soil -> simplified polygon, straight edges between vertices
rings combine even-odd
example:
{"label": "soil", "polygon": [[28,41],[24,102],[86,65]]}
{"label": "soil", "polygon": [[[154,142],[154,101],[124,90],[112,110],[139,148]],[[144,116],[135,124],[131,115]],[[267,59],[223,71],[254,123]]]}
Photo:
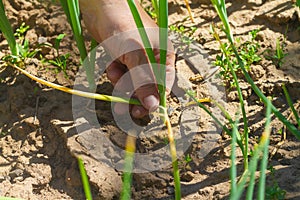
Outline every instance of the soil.
{"label": "soil", "polygon": [[[84,100],[84,104],[78,104],[71,95],[42,86],[10,67],[0,67],[0,196],[17,197],[24,199],[85,199],[76,157],[81,157],[84,161],[94,199],[118,199],[121,191],[121,171],[117,170],[122,166],[122,150],[125,144],[126,133],[120,129],[114,120],[110,103]],[[222,100],[226,109],[233,117],[238,108],[239,104],[236,92],[228,87],[212,90],[217,86],[213,83],[218,80],[207,76],[214,70],[210,62],[220,53],[218,44],[210,32],[211,23],[221,24],[209,0],[192,0],[190,6],[195,19],[193,24],[188,16],[184,1],[172,0],[169,3],[169,20],[172,25],[183,25],[188,31],[191,26],[198,29],[192,34],[201,57],[196,58],[181,51],[180,46],[176,46],[178,57],[176,65],[177,79],[173,94],[168,98],[171,121],[178,138],[189,138],[184,140],[180,160],[183,199],[228,199],[230,190],[230,138],[215,127],[212,120],[201,110],[194,106],[185,108],[183,89],[192,88],[200,98],[208,96]],[[227,1],[228,13],[234,36],[244,40],[249,38],[248,31],[259,29],[257,40],[261,46],[259,51],[275,50],[277,37],[284,45],[285,59],[280,67],[262,56],[262,60],[252,65],[250,71],[251,76],[260,89],[271,98],[275,106],[296,125],[281,88],[282,83],[286,85],[296,109],[300,113],[300,12],[290,0],[263,0]],[[19,27],[23,22],[31,27],[25,34],[33,48],[40,42],[47,42],[53,44],[57,36],[63,32],[67,36],[61,42],[60,54],[70,53],[66,78],[62,71],[56,72],[54,66],[44,64],[37,58],[27,60],[25,69],[32,74],[44,79],[72,88],[80,65],[79,55],[71,31],[61,7],[52,1],[38,1],[4,0],[7,14],[14,28]],[[140,135],[137,144],[137,152],[142,153],[153,152],[155,162],[150,162],[142,156],[138,157],[136,167],[144,173],[134,173],[132,191],[133,199],[173,199],[174,193],[171,164],[165,163],[164,152],[154,152],[159,149],[164,146],[165,133],[164,129],[157,131],[155,124],[157,117],[150,119],[136,120],[136,124],[144,125],[151,124],[155,126],[146,127]],[[286,192],[285,199],[300,199],[300,143],[283,125],[278,119],[272,118],[272,127],[269,166],[273,166],[274,171],[267,170],[267,187],[277,186]],[[245,100],[248,122],[250,126],[250,148],[256,143],[264,128],[264,118],[265,108],[250,86],[240,76],[241,86]],[[98,83],[97,92],[111,94],[113,87],[104,74]],[[54,59],[57,52],[52,48],[43,45],[40,54],[47,59]],[[8,53],[8,44],[0,33],[0,58]],[[241,175],[243,168],[243,159],[239,151],[236,166]],[[96,122],[82,117],[86,113],[96,115]],[[74,110],[79,106],[82,111],[74,120]],[[194,78],[200,73],[204,78],[204,82]],[[188,154],[192,160],[187,164],[184,159]],[[117,152],[110,144],[120,147]],[[145,8],[150,2],[144,1]],[[90,38],[85,31],[87,42]],[[286,132],[286,140],[281,138]],[[100,129],[104,135],[97,134]],[[213,110],[213,105],[206,104]],[[156,166],[148,166],[156,162]],[[95,112],[90,111],[95,106]]]}

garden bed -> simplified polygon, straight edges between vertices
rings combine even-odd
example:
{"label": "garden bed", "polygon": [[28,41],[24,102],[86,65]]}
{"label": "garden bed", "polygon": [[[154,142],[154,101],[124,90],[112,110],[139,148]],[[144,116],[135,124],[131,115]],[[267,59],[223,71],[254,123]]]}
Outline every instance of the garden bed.
{"label": "garden bed", "polygon": [[[19,197],[25,199],[85,199],[76,157],[80,155],[84,160],[89,178],[94,199],[118,199],[121,188],[121,173],[101,162],[84,141],[89,137],[96,140],[92,134],[83,136],[78,135],[73,119],[72,106],[72,96],[40,85],[11,68],[0,68],[0,196]],[[277,38],[283,44],[286,55],[280,67],[262,55],[262,60],[252,65],[250,71],[252,78],[262,91],[268,96],[283,115],[293,120],[281,87],[284,82],[299,114],[300,108],[300,17],[299,8],[294,7],[292,1],[285,0],[271,1],[249,1],[228,1],[228,13],[234,36],[246,40],[249,32],[255,29],[260,29],[256,39],[260,45],[259,52],[275,51]],[[23,22],[30,27],[25,36],[34,47],[40,41],[46,41],[53,44],[56,37],[63,32],[67,36],[61,41],[60,54],[71,53],[66,76],[63,71],[56,72],[55,67],[43,65],[38,58],[29,59],[25,69],[32,74],[52,82],[71,87],[80,64],[78,51],[72,37],[72,33],[62,9],[51,1],[4,1],[9,18],[15,28],[20,26]],[[183,199],[225,199],[229,198],[230,180],[229,176],[230,160],[230,137],[220,132],[213,144],[207,143],[207,123],[212,121],[199,110],[199,120],[195,117],[198,125],[185,154],[190,156],[191,161],[186,161],[183,155],[180,166],[181,172]],[[285,199],[300,199],[300,142],[283,125],[278,119],[273,118],[270,145],[270,157],[269,165],[275,169],[267,172],[267,187],[271,187],[274,191],[268,190],[269,194],[286,191]],[[170,24],[179,28],[182,24],[187,32],[193,27],[197,28],[191,37],[202,47],[203,54],[208,54],[213,61],[219,52],[219,46],[210,32],[210,24],[219,22],[217,15],[209,1],[192,0],[190,5],[196,22],[191,23],[189,18],[182,20],[188,16],[184,1],[173,0],[168,3]],[[137,173],[133,175],[133,199],[172,199],[174,194],[171,165],[157,171],[146,173]],[[265,118],[265,107],[246,82],[241,78],[241,87],[246,103],[247,116],[250,127],[250,148],[256,143],[264,128]],[[110,103],[95,102],[97,118],[105,135],[115,144],[123,146],[127,135],[120,130],[114,122]],[[185,111],[176,97],[172,96],[168,99],[173,109],[171,119],[175,128],[180,129],[178,125]],[[233,117],[239,105],[236,92],[227,87],[223,90],[227,109]],[[161,134],[139,141],[138,148],[140,152],[153,148],[165,138]],[[177,71],[186,81],[198,74],[189,68],[187,63],[179,57],[176,66]],[[211,94],[208,87],[201,81],[187,81],[200,97]],[[105,75],[99,81],[98,90],[109,95],[112,91],[112,87]],[[8,45],[0,33],[0,57],[8,53]],[[42,53],[46,59],[55,58],[54,48],[42,47]],[[241,153],[238,153],[237,165],[239,174],[243,170]],[[106,153],[113,159],[118,160],[118,155],[109,148]],[[281,143],[283,133],[286,133],[286,140]],[[183,85],[177,84],[178,89],[185,89]],[[83,120],[81,125],[91,123]],[[88,105],[83,109],[89,111]],[[204,152],[206,146],[211,147]]]}

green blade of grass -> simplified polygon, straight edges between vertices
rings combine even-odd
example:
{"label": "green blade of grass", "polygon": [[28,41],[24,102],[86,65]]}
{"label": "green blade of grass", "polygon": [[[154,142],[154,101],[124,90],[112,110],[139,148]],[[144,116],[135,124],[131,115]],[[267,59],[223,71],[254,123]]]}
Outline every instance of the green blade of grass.
{"label": "green blade of grass", "polygon": [[19,54],[17,44],[15,39],[13,30],[9,21],[5,13],[4,5],[2,1],[3,0],[0,0],[0,29],[7,40],[9,46],[11,51],[12,55],[16,56]]}
{"label": "green blade of grass", "polygon": [[171,125],[166,109],[165,110],[164,112],[165,116],[165,124],[167,128],[168,136],[169,141],[171,158],[172,160],[173,174],[175,189],[175,200],[180,200],[181,198],[181,189],[180,178],[180,174],[178,164],[177,154],[175,140]]}
{"label": "green blade of grass", "polygon": [[169,118],[167,114],[166,107],[166,65],[168,45],[168,0],[159,0],[159,13],[158,18],[159,32],[160,52],[159,79],[158,84],[158,88],[160,95],[160,105],[165,109],[161,112],[164,112],[163,120],[168,130],[168,134],[170,145],[170,151],[172,159],[173,175],[174,179],[175,191],[175,200],[181,200],[181,193],[180,176],[177,157],[176,146],[174,136]]}
{"label": "green blade of grass", "polygon": [[87,52],[84,41],[80,20],[80,16],[79,5],[78,0],[60,0],[61,4],[71,26],[77,46],[79,50],[81,60],[85,69],[89,85],[90,91],[95,91],[96,87],[95,81],[94,78],[94,65],[95,63],[89,60],[87,56]]}
{"label": "green blade of grass", "polygon": [[[200,102],[195,98],[191,91],[186,91],[186,93],[189,97],[193,99],[193,101],[197,103],[198,106],[202,109],[208,114],[212,117],[212,118],[228,135],[232,136],[231,131],[224,125],[218,119],[215,115],[211,112]],[[236,138],[237,136],[237,143],[241,149],[242,153],[244,150],[243,145],[238,133],[237,132]],[[233,123],[233,121],[227,112],[221,107],[218,106],[221,106],[217,103],[213,101],[211,102],[213,102],[220,108],[222,112],[225,111],[224,114],[227,115],[228,118],[231,123]]]}
{"label": "green blade of grass", "polygon": [[196,102],[198,106],[211,116],[214,121],[221,127],[223,128],[225,132],[229,135],[231,135],[231,131],[216,118],[204,105],[195,98],[191,91],[186,91],[186,94]]}
{"label": "green blade of grass", "polygon": [[262,140],[263,140],[265,144],[263,147],[263,155],[260,168],[260,175],[258,188],[257,199],[260,200],[264,200],[265,198],[265,192],[266,172],[268,160],[268,158],[269,150],[268,152],[269,146],[270,138],[270,134],[271,128],[270,130],[271,116],[271,107],[268,103],[266,113],[266,121],[265,130],[262,136]]}
{"label": "green blade of grass", "polygon": [[[261,165],[260,178],[260,182],[259,186],[261,191],[260,192],[264,191],[265,184],[265,171],[267,166],[268,160],[268,153],[269,139],[270,133],[271,113],[271,107],[269,103],[267,106],[266,117],[267,121],[266,119],[265,129],[261,138],[259,146],[259,151],[262,152],[263,152],[263,157]],[[253,198],[254,189],[255,181],[255,171],[250,172],[250,181],[248,187],[246,198],[248,200],[252,200]],[[258,153],[258,157],[260,154],[261,153]],[[264,196],[264,194],[262,197],[263,200]]]}
{"label": "green blade of grass", "polygon": [[[186,91],[186,94],[196,102],[198,106],[202,109],[208,114],[209,114],[212,118],[228,135],[232,136],[231,131],[224,125],[220,122],[216,116],[212,113],[200,102],[195,98],[191,91]],[[234,123],[233,121],[227,112],[221,107],[219,107],[220,105],[214,101],[211,102],[215,103],[218,106],[225,115],[227,115],[227,119],[229,120],[231,124]],[[236,138],[237,136],[237,143],[239,146],[243,154],[244,149],[242,141],[238,133],[237,132]]]}
{"label": "green blade of grass", "polygon": [[67,2],[70,18],[71,25],[73,30],[75,39],[80,53],[81,60],[84,61],[87,56],[87,51],[84,43],[84,39],[82,33],[81,25],[78,10],[78,0],[67,0]]}
{"label": "green blade of grass", "polygon": [[170,145],[170,151],[172,159],[173,173],[175,185],[175,199],[177,200],[181,199],[180,179],[177,158],[176,147],[173,134],[172,129],[166,110],[166,102],[165,85],[166,73],[165,68],[167,51],[168,35],[168,30],[167,32],[168,24],[168,5],[166,0],[159,1],[159,20],[158,18],[160,28],[159,32],[160,50],[160,70],[157,69],[157,65],[153,50],[148,37],[142,21],[139,14],[136,6],[134,0],[127,0],[129,6],[137,27],[144,46],[149,60],[152,66],[153,71],[158,84],[158,88],[160,96],[160,101],[162,116],[163,121],[166,126],[168,130],[168,134]]}
{"label": "green blade of grass", "polygon": [[92,196],[90,187],[88,178],[86,172],[83,162],[81,158],[78,158],[78,164],[81,176],[83,186],[85,194],[87,200],[92,200]]}
{"label": "green blade of grass", "polygon": [[[225,116],[227,120],[228,120],[230,124],[234,125],[235,123],[229,114],[225,109],[223,106],[222,106],[217,102],[213,100],[210,101],[217,106],[222,112]],[[245,148],[244,148],[240,133],[237,131],[232,132],[235,134],[237,144],[238,144],[241,150],[243,155],[244,155]],[[229,135],[233,137],[233,135]],[[234,128],[234,126],[231,127]]]}
{"label": "green blade of grass", "polygon": [[219,16],[222,21],[226,31],[225,32],[227,36],[230,41],[233,41],[233,36],[230,30],[230,27],[228,22],[226,6],[225,5],[225,0],[211,0],[211,1],[217,12]]}
{"label": "green blade of grass", "polygon": [[71,18],[68,6],[67,0],[60,0],[60,3],[63,9],[65,14],[67,17],[67,19],[68,21],[71,26],[71,27],[73,31],[73,27],[71,22]]}
{"label": "green blade of grass", "polygon": [[158,89],[160,93],[160,105],[164,107],[166,107],[166,63],[167,56],[168,42],[168,4],[167,0],[160,0],[159,3],[159,18],[158,16],[159,32],[160,52],[160,59],[159,72],[160,76],[158,84]]}
{"label": "green blade of grass", "polygon": [[284,83],[282,86],[284,93],[285,96],[288,104],[291,109],[293,114],[295,118],[299,128],[300,128],[300,121],[299,116],[293,105],[293,103],[291,99],[287,89]]}
{"label": "green blade of grass", "polygon": [[[267,119],[265,127],[265,129],[258,145],[256,145],[253,151],[253,155],[249,163],[249,169],[245,170],[240,180],[237,185],[237,189],[235,195],[234,193],[231,199],[232,200],[239,200],[241,195],[245,188],[246,183],[250,175],[250,181],[247,193],[246,199],[252,200],[253,198],[253,190],[255,178],[255,174],[257,167],[260,155],[267,147],[269,143],[270,127],[271,114],[271,110],[272,104],[267,104],[267,108],[266,115]],[[267,163],[267,160],[262,161]],[[265,156],[264,159],[266,159]]]}
{"label": "green blade of grass", "polygon": [[123,177],[123,183],[121,195],[120,199],[123,200],[130,200],[131,198],[131,192],[132,176],[133,164],[134,160],[134,156],[136,145],[136,137],[134,136],[132,136],[132,134],[136,135],[133,131],[133,130],[129,133],[131,134],[127,136],[126,143],[125,159]]}
{"label": "green blade of grass", "polygon": [[135,22],[137,27],[145,49],[147,55],[151,65],[156,79],[157,79],[160,77],[159,72],[157,66],[157,64],[152,47],[149,39],[145,29],[142,21],[135,3],[134,0],[127,0],[129,6]]}
{"label": "green blade of grass", "polygon": [[236,161],[236,145],[237,139],[236,135],[238,134],[238,128],[237,130],[238,124],[238,120],[236,120],[235,123],[231,124],[233,125],[233,130],[231,142],[231,162],[230,173],[231,187],[230,196],[232,200],[232,195],[236,193],[237,189],[237,185],[236,180],[237,176]]}

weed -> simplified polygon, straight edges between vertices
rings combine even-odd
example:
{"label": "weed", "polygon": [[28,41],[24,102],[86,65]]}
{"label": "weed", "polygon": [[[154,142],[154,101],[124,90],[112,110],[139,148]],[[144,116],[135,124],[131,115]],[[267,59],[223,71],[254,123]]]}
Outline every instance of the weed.
{"label": "weed", "polygon": [[281,200],[285,199],[286,191],[280,188],[278,183],[276,179],[275,178],[275,170],[273,166],[272,165],[268,167],[268,170],[270,170],[270,174],[272,183],[272,185],[267,187],[266,189],[265,198],[269,200]]}
{"label": "weed", "polygon": [[4,131],[0,131],[0,137],[2,137],[8,134],[8,133]]}
{"label": "weed", "polygon": [[65,34],[59,34],[56,38],[53,46],[56,51],[56,57],[54,59],[50,60],[46,60],[46,64],[47,63],[54,65],[56,68],[55,67],[55,72],[57,73],[61,71],[63,72],[65,77],[67,78],[68,76],[66,70],[67,70],[67,66],[68,60],[70,56],[70,54],[68,53],[61,55],[59,51],[60,45],[60,44],[62,40],[65,36]]}
{"label": "weed", "polygon": [[41,51],[39,48],[32,48],[30,45],[29,40],[28,40],[25,38],[26,34],[30,27],[28,26],[23,22],[19,28],[17,28],[14,34],[14,36],[16,39],[16,45],[18,54],[16,55],[10,54],[3,57],[2,59],[9,62],[16,63],[20,66],[23,67],[24,67],[25,64],[27,59],[35,57],[37,53]]}
{"label": "weed", "polygon": [[25,39],[25,35],[27,31],[28,31],[30,27],[23,22],[19,28],[17,28],[14,34],[14,35],[19,41],[19,42],[23,43],[23,42]]}
{"label": "weed", "polygon": [[[247,71],[248,70],[249,71],[252,64],[257,63],[262,59],[258,53],[260,46],[260,45],[255,39],[259,31],[260,30],[256,29],[251,31],[248,34],[250,38],[250,39],[243,42],[242,43],[240,38],[236,39],[236,46],[241,59]],[[216,60],[214,63],[215,66],[219,66],[220,68],[219,76],[222,77],[225,82],[225,83],[229,83],[230,87],[236,87],[236,86],[233,80],[229,66],[229,62],[231,63],[235,72],[238,73],[241,71],[240,68],[238,61],[230,44],[228,43],[224,43],[224,48],[226,52],[216,56]],[[228,61],[225,54],[229,55],[230,56],[230,60]],[[214,33],[215,38],[217,33],[213,31]],[[216,29],[211,29],[214,30]]]}
{"label": "weed", "polygon": [[[157,11],[154,5],[158,5],[157,4],[156,0],[152,0],[152,6],[149,5],[149,6],[144,7],[144,9],[149,16],[154,20],[157,21],[158,15]],[[142,3],[146,0],[141,0],[141,4],[144,4]]]}
{"label": "weed", "polygon": [[184,171],[190,170],[191,168],[189,164],[193,161],[192,156],[191,158],[190,154],[186,154],[183,158],[179,159],[178,165],[179,163],[179,168],[183,170]]}
{"label": "weed", "polygon": [[299,115],[296,110],[294,106],[288,91],[284,83],[282,86],[282,87],[284,94],[286,98],[288,104],[291,109],[292,112],[295,118],[298,125],[298,128],[300,128],[300,119]]}
{"label": "weed", "polygon": [[187,154],[184,159],[184,168],[185,170],[190,169],[190,168],[189,164],[193,161],[191,156],[189,155],[191,154]]}
{"label": "weed", "polygon": [[182,24],[178,24],[174,25],[170,25],[169,27],[171,31],[175,31],[174,32],[179,34],[179,39],[180,39],[182,43],[186,44],[188,46],[193,42],[195,41],[195,37],[193,36],[197,29],[197,28],[193,26],[191,27],[187,27]]}
{"label": "weed", "polygon": [[277,38],[276,41],[276,49],[275,51],[270,49],[266,50],[265,58],[272,61],[274,65],[278,68],[281,68],[284,62],[284,58],[289,54],[287,53],[285,53],[285,48],[286,44],[284,39],[281,43],[279,38]]}
{"label": "weed", "polygon": [[66,71],[67,69],[67,62],[70,56],[70,55],[68,52],[67,54],[61,55],[60,56],[55,58],[56,59],[49,60],[47,61],[48,63],[53,65],[56,66],[55,71],[55,73],[57,73],[61,71],[63,72],[65,77],[67,78],[68,76]]}

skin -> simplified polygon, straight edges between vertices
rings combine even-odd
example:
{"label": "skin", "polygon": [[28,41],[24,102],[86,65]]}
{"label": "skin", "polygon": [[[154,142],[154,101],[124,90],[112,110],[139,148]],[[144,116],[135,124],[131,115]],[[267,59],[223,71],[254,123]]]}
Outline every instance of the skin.
{"label": "skin", "polygon": [[[106,68],[107,75],[111,82],[118,90],[123,91],[130,89],[134,91],[134,97],[138,98],[141,102],[143,106],[131,106],[131,113],[133,117],[140,118],[146,115],[151,111],[156,110],[159,105],[159,97],[155,81],[152,69],[147,58],[145,50],[138,34],[134,20],[126,0],[79,0],[81,12],[86,26],[90,34],[100,43],[109,38],[123,32],[130,31],[135,31],[135,34],[129,34],[115,44],[107,45],[106,47],[112,55],[121,55]],[[174,71],[175,56],[172,50],[173,48],[170,42],[169,43],[166,67],[166,84],[167,92],[169,92],[175,78],[175,69]],[[145,27],[148,28],[158,28],[154,21],[150,18],[140,5],[138,1],[135,1]],[[156,60],[159,62],[159,48],[159,42],[157,38],[158,33],[148,33],[151,44],[153,48]],[[124,114],[128,109],[127,105],[121,104],[115,104],[115,112],[118,114]],[[116,84],[128,70],[131,76],[122,80],[122,84]],[[126,52],[126,48],[131,48],[137,46],[137,50]]]}

